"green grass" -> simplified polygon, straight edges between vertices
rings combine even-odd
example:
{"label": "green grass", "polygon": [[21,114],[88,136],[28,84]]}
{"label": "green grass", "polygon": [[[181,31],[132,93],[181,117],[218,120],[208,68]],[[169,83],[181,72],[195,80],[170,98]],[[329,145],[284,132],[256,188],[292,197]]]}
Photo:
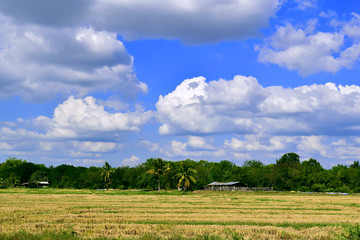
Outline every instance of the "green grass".
{"label": "green grass", "polygon": [[180,225],[212,225],[235,226],[269,226],[285,228],[292,228],[297,230],[301,230],[309,228],[318,227],[320,228],[332,226],[337,227],[341,227],[348,228],[354,225],[347,223],[323,223],[319,222],[307,223],[293,223],[287,222],[277,223],[267,222],[263,222],[255,221],[257,222],[247,221],[234,221],[228,222],[224,221],[220,222],[216,221],[172,221],[152,220],[139,220],[134,222],[137,224],[157,224]]}
{"label": "green grass", "polygon": [[[3,234],[5,233],[0,234],[0,240],[76,240],[85,239],[77,235],[77,233],[73,232],[57,232],[45,231],[40,234],[34,234],[28,233],[24,231],[20,231],[15,233],[9,234]],[[94,240],[110,240],[115,238],[94,238]]]}
{"label": "green grass", "polygon": [[[338,233],[339,240],[350,234],[356,235],[357,231],[354,227],[360,216],[360,199],[358,195],[344,196],[331,196],[323,194],[307,195],[298,193],[258,192],[216,192],[198,191],[184,195],[177,191],[159,192],[122,191],[118,190],[108,191],[64,189],[54,189],[50,188],[40,189],[17,188],[0,190],[0,239],[47,239],[51,240],[64,239],[74,240],[87,238],[98,239],[157,239],[161,240],[170,239],[204,239],[208,240],[237,239],[250,239],[253,234],[264,237],[267,233],[270,239],[333,239],[334,233]],[[95,238],[101,236],[107,236],[113,238]],[[65,229],[67,232],[58,232]],[[228,232],[223,231],[228,228]],[[23,229],[19,232],[13,232]]]}
{"label": "green grass", "polygon": [[[87,194],[110,195],[184,195],[181,191],[173,190],[165,192],[166,191],[157,192],[159,191],[153,191],[131,190],[103,190],[81,189],[69,189],[47,188],[49,187],[43,188],[26,188],[22,187],[20,188],[16,188],[0,189],[0,194],[9,194],[7,193],[16,194]],[[185,195],[190,195],[193,193],[188,191]]]}

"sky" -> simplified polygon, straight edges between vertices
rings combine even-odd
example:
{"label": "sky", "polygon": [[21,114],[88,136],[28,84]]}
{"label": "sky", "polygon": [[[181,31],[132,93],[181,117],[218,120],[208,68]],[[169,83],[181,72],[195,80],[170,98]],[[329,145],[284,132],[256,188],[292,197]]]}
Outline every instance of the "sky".
{"label": "sky", "polygon": [[10,156],[48,165],[71,164],[75,166],[102,166],[107,160],[113,167],[138,165],[152,157],[175,161],[187,159],[215,161],[228,160],[240,166],[247,160],[259,160],[266,164],[274,163],[286,152],[297,152],[303,161],[315,157],[326,169],[341,164],[350,164],[360,159],[360,6],[356,0],[185,0],[76,0],[51,1],[37,0],[1,0],[0,5],[0,163]]}

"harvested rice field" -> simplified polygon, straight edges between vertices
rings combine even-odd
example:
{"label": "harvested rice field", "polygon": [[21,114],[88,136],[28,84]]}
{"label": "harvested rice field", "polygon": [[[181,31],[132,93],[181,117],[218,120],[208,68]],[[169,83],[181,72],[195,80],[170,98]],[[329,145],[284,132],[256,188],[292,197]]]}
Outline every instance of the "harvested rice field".
{"label": "harvested rice field", "polygon": [[158,239],[295,239],[340,239],[345,236],[349,228],[354,228],[360,221],[360,195],[333,195],[321,194],[262,192],[219,192],[199,191],[183,195],[177,192],[164,193],[119,191],[62,190],[50,189],[9,189],[0,191],[0,232],[3,237],[20,231],[32,234],[41,234],[45,232],[66,232],[81,238],[98,238],[123,239],[143,238]]}

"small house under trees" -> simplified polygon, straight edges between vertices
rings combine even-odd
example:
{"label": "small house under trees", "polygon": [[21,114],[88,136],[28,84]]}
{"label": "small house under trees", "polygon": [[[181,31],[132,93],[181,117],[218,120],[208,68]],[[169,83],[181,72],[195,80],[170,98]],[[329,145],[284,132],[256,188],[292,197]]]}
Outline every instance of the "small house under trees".
{"label": "small house under trees", "polygon": [[235,190],[237,187],[241,187],[240,183],[238,182],[229,182],[225,183],[219,182],[213,182],[209,184],[205,187],[205,190],[218,191],[222,191],[227,190],[227,191],[231,190]]}
{"label": "small house under trees", "polygon": [[240,182],[228,182],[224,183],[220,182],[215,182],[208,184],[205,188],[205,190],[216,191],[273,191],[273,188],[271,187],[243,187]]}
{"label": "small house under trees", "polygon": [[30,182],[32,183],[26,182],[21,184],[21,186],[25,186],[26,187],[30,186],[31,187],[35,187],[42,188],[47,187],[49,186],[49,182],[47,181],[38,181],[34,182]]}

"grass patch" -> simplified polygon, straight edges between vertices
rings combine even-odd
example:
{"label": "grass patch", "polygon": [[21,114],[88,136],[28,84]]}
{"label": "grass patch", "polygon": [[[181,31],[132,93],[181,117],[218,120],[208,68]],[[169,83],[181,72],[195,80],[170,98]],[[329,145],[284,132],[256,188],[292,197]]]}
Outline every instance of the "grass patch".
{"label": "grass patch", "polygon": [[[0,236],[0,240],[52,240],[80,240],[85,239],[77,234],[76,232],[52,232],[47,231],[37,234],[32,234],[25,231],[20,231],[15,233],[7,234],[1,233]],[[101,237],[99,238],[94,238],[94,240],[110,240],[110,238]]]}
{"label": "grass patch", "polygon": [[54,240],[63,238],[70,239],[128,239],[234,239],[331,239],[335,236],[347,236],[348,232],[357,222],[360,216],[360,199],[358,195],[348,196],[336,196],[323,194],[309,195],[295,193],[259,192],[197,192],[184,195],[176,191],[166,193],[130,191],[107,191],[60,189],[30,189],[21,188],[0,190],[0,239],[48,239]]}
{"label": "grass patch", "polygon": [[[158,220],[160,221],[150,220],[139,220],[133,223],[138,224],[159,224],[182,225],[210,225],[215,226],[213,225],[228,226],[269,226],[285,228],[292,228],[297,230],[301,230],[309,228],[316,228],[314,227],[322,228],[331,226],[336,227],[341,227],[348,228],[353,226],[352,224],[344,223],[323,223],[319,222],[299,223],[295,223],[285,222],[281,223],[263,222],[240,221],[234,222],[230,222],[222,221],[224,222],[208,221],[164,221]],[[132,224],[129,221],[128,224]]]}

